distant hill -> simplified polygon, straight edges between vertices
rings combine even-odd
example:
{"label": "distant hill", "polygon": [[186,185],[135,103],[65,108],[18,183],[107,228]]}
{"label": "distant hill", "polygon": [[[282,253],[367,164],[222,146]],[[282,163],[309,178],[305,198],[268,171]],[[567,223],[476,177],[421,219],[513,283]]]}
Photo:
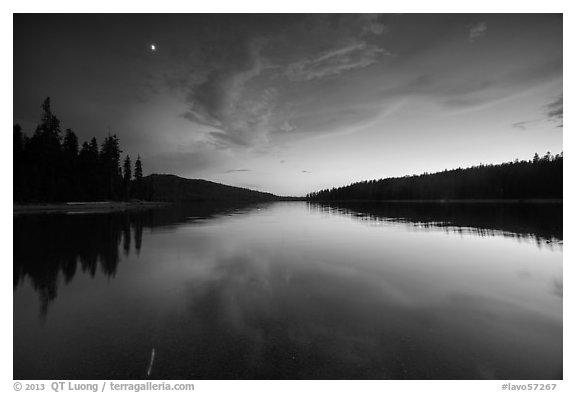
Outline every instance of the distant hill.
{"label": "distant hill", "polygon": [[161,174],[153,174],[143,178],[146,189],[149,190],[150,199],[156,201],[216,201],[247,202],[268,201],[280,199],[280,197],[270,193],[261,192],[222,184],[200,179],[189,179],[180,177],[175,175]]}

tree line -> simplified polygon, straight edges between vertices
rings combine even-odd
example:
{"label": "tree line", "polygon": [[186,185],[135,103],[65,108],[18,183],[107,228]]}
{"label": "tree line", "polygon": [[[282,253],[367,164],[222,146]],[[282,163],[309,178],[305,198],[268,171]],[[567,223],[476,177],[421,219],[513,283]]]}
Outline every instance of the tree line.
{"label": "tree line", "polygon": [[536,153],[531,160],[514,161],[500,164],[479,165],[467,168],[461,168],[434,173],[356,182],[346,186],[313,192],[307,195],[307,199],[318,201],[385,200],[425,200],[478,199],[563,199],[563,153],[553,155],[549,152],[541,157]]}
{"label": "tree line", "polygon": [[96,138],[84,142],[81,147],[74,131],[69,128],[62,132],[60,120],[52,113],[49,96],[42,105],[42,119],[31,137],[26,136],[19,124],[13,126],[13,170],[14,201],[23,203],[38,202],[87,201],[146,199],[150,192],[146,189],[143,179],[142,161],[139,155],[132,169],[132,160],[126,155],[121,165],[121,151],[118,136],[109,134],[99,146]]}

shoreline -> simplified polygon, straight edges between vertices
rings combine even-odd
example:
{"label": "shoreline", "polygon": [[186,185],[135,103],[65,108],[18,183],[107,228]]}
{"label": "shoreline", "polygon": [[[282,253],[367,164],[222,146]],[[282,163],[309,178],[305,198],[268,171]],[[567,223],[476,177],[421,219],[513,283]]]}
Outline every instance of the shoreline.
{"label": "shoreline", "polygon": [[423,199],[413,200],[370,200],[357,199],[353,200],[307,200],[308,202],[325,203],[423,203],[421,204],[430,203],[436,203],[440,204],[443,203],[450,204],[452,203],[473,204],[471,203],[480,204],[484,203],[489,204],[563,204],[563,199],[429,199],[421,200]]}
{"label": "shoreline", "polygon": [[171,204],[166,202],[150,202],[146,201],[130,202],[102,201],[96,202],[79,202],[59,203],[17,204],[13,203],[13,214],[27,214],[50,213],[102,213],[135,210],[139,210],[163,207]]}
{"label": "shoreline", "polygon": [[[141,210],[164,207],[173,204],[173,202],[159,201],[139,201],[127,202],[105,201],[100,201],[96,202],[79,202],[57,203],[13,204],[13,215],[24,214],[57,213],[102,213],[135,210]],[[424,200],[316,200],[318,201],[302,199],[283,198],[278,200],[266,201],[267,202],[302,202],[327,204],[332,203],[342,204],[351,203],[368,203],[417,204],[563,204],[563,199],[446,199]]]}

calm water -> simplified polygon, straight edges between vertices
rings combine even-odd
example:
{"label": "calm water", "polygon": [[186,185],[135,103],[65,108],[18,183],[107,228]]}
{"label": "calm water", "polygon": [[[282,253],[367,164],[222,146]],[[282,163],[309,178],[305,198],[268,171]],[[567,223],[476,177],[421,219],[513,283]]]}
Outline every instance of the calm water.
{"label": "calm water", "polygon": [[562,234],[562,206],[522,205],[310,205],[302,201],[227,208],[209,205],[185,206],[138,213],[25,215],[14,217],[14,379],[304,379],[562,379]]}

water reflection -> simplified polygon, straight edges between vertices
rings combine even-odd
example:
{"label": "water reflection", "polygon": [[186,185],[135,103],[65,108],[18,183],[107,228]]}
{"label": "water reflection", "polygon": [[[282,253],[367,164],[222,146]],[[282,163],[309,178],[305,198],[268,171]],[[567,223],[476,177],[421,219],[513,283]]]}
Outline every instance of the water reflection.
{"label": "water reflection", "polygon": [[[485,210],[408,207],[312,205],[304,203],[275,203],[250,206],[178,206],[152,211],[112,214],[23,216],[14,218],[14,379],[146,379],[152,349],[156,355],[150,379],[550,379],[562,378],[562,247],[546,245],[538,249],[531,240],[562,239],[561,218],[554,211],[530,218],[513,209]],[[521,235],[522,242],[510,241],[506,234]],[[474,236],[458,236],[459,230],[470,233]],[[38,305],[44,317],[38,318]]]}
{"label": "water reflection", "polygon": [[196,203],[139,211],[88,214],[27,214],[15,216],[13,221],[14,239],[14,261],[13,276],[14,290],[28,278],[41,299],[40,314],[45,317],[51,304],[57,297],[60,278],[66,283],[72,281],[78,270],[93,277],[98,273],[108,277],[113,277],[122,258],[119,248],[121,244],[125,258],[133,251],[139,254],[142,247],[144,229],[168,228],[190,222],[212,218],[221,215],[233,215],[255,208],[255,205],[220,205],[208,203]]}
{"label": "water reflection", "polygon": [[326,214],[342,215],[371,223],[397,223],[411,226],[418,229],[442,229],[446,232],[461,234],[471,234],[481,236],[499,236],[510,237],[522,240],[534,241],[538,246],[557,247],[562,245],[563,233],[562,204],[530,203],[386,203],[355,202],[357,203],[310,203],[310,210]]}

